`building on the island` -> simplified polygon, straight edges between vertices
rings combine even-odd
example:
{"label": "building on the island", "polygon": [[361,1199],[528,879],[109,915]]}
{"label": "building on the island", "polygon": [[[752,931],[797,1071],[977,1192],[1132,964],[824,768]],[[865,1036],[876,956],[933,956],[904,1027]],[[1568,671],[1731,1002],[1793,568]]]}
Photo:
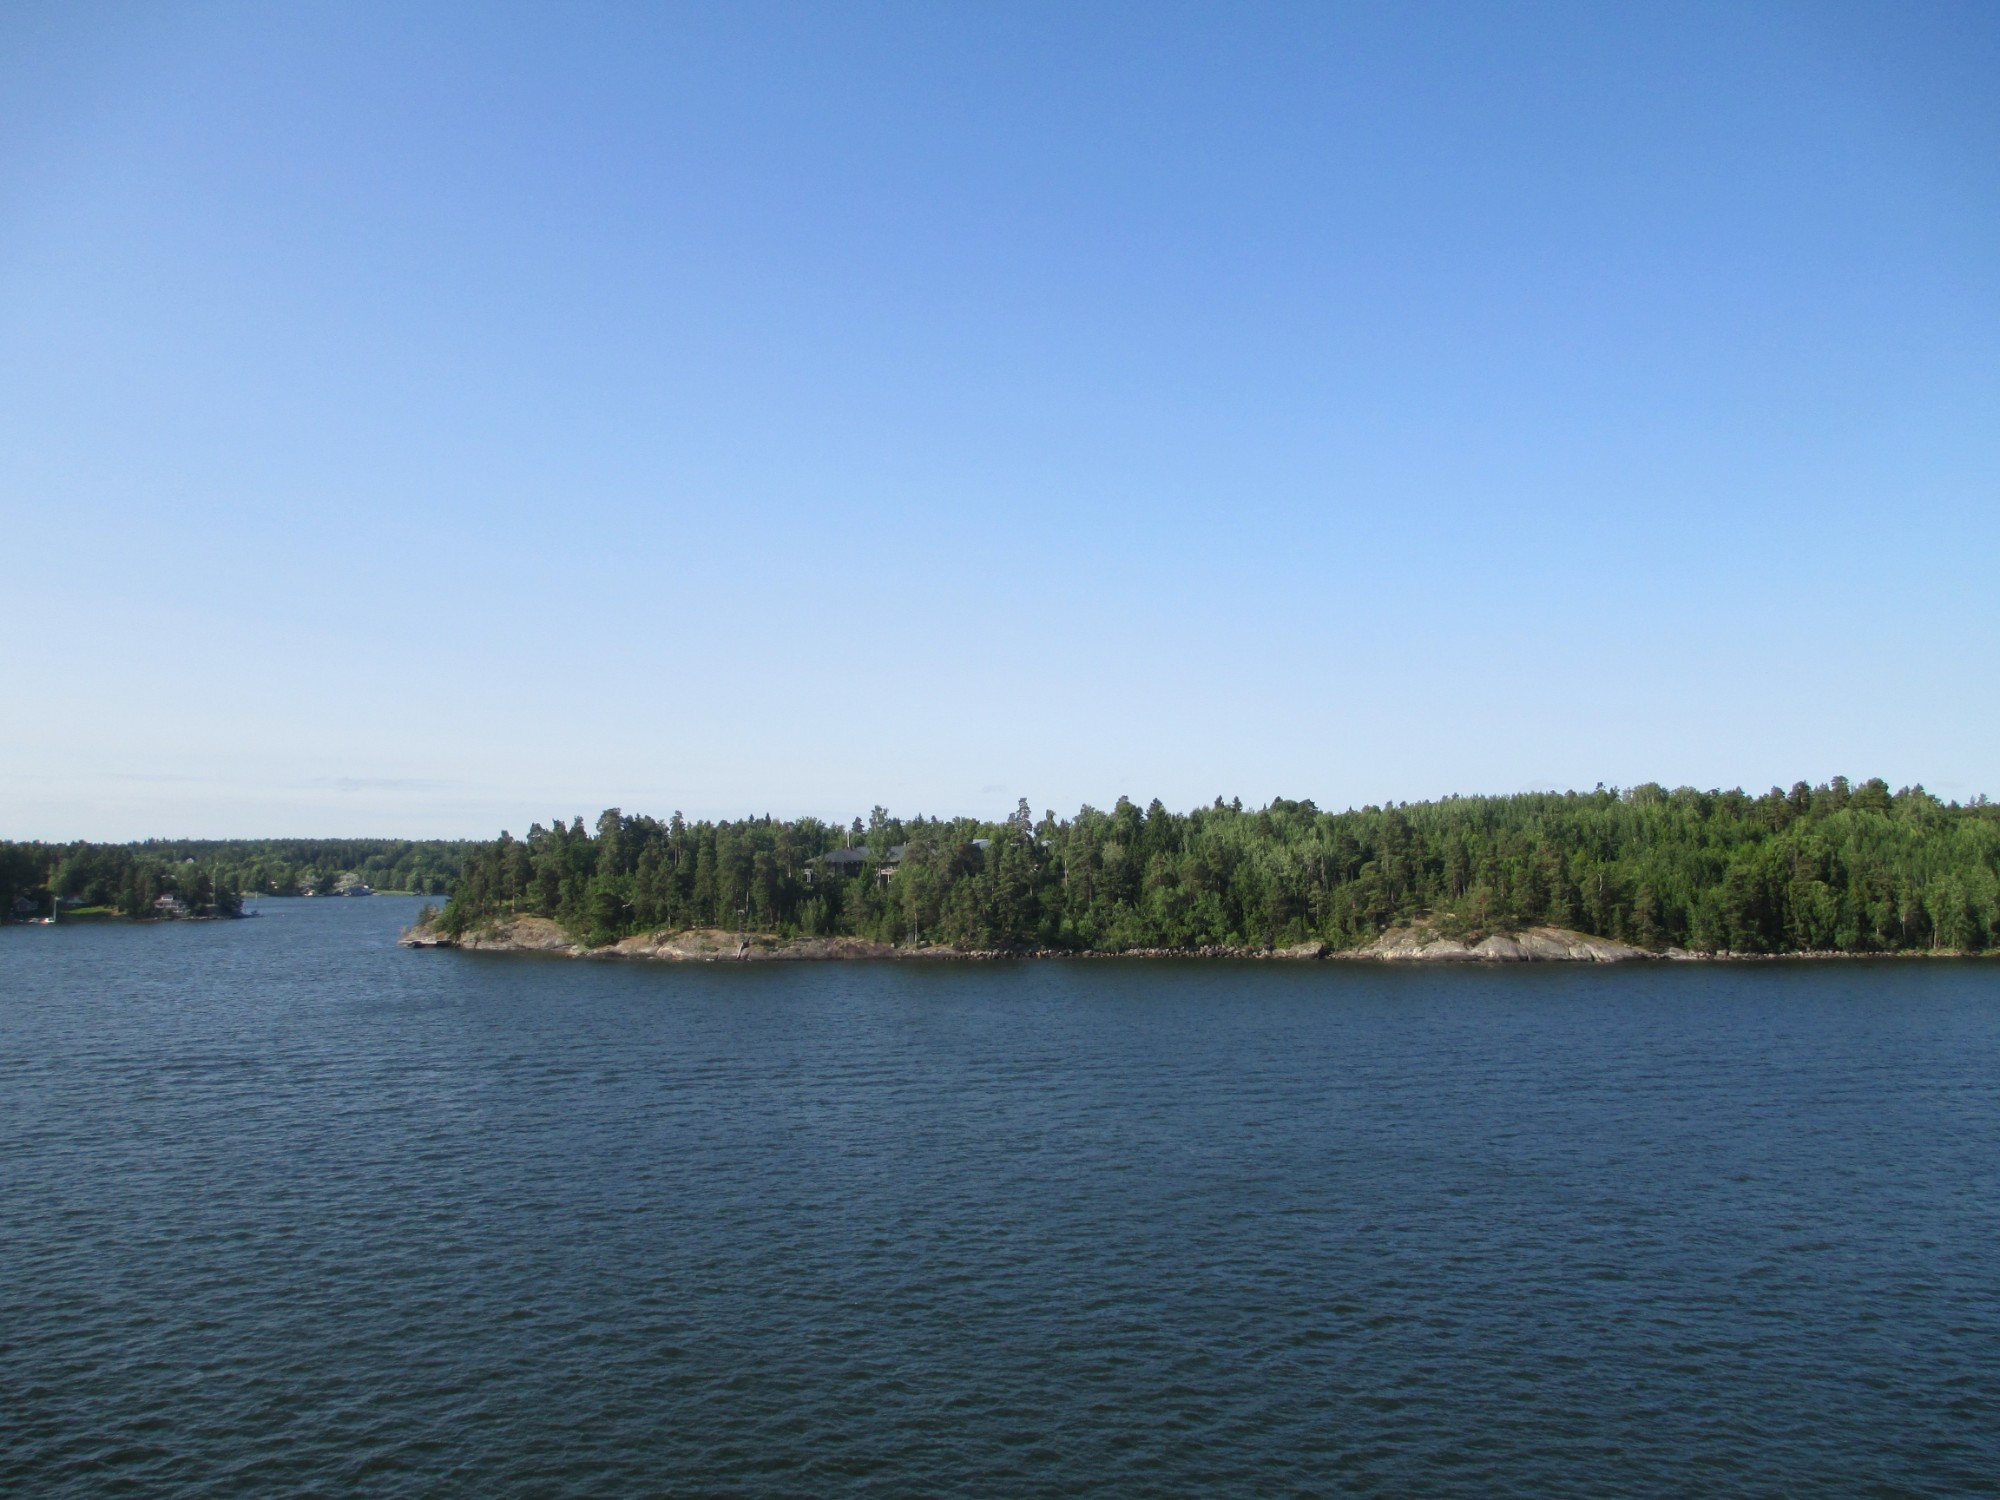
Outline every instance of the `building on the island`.
{"label": "building on the island", "polygon": [[[867,846],[851,846],[832,851],[820,857],[804,871],[806,882],[812,885],[817,875],[846,877],[860,875],[873,856]],[[907,855],[910,845],[906,842],[890,846],[875,862],[875,879],[885,886],[895,874]],[[981,838],[969,841],[969,846],[984,855],[993,842],[989,839]]]}
{"label": "building on the island", "polygon": [[153,907],[156,915],[163,917],[181,917],[187,915],[189,909],[177,894],[165,893],[156,898]]}
{"label": "building on the island", "polygon": [[336,876],[331,894],[338,896],[366,896],[372,894],[372,890],[355,872],[345,871]]}
{"label": "building on the island", "polygon": [[822,871],[829,876],[852,876],[860,873],[868,858],[868,850],[864,847],[848,847],[835,850],[821,857],[819,864]]}
{"label": "building on the island", "polygon": [[[824,873],[830,876],[851,876],[860,874],[872,857],[871,852],[866,846],[852,846],[832,851],[818,861]],[[879,881],[886,883],[903,858],[908,847],[906,843],[892,846],[876,865],[876,876]]]}
{"label": "building on the island", "polygon": [[[870,859],[870,851],[864,846],[839,849],[821,857],[819,862],[825,874],[845,876],[859,875]],[[908,842],[890,846],[876,866],[876,879],[886,885],[907,855]],[[991,839],[970,840],[970,845],[983,853],[991,846]]]}

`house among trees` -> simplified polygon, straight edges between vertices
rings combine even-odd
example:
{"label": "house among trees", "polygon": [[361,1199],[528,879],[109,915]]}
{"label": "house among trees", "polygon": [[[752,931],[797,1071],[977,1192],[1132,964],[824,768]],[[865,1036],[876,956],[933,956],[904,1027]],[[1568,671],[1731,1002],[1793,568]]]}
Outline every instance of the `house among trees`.
{"label": "house among trees", "polygon": [[[858,876],[871,859],[871,851],[865,846],[850,846],[832,851],[821,857],[819,864],[827,876]],[[892,846],[876,866],[877,883],[885,885],[895,873],[909,846],[905,843]]]}
{"label": "house among trees", "polygon": [[[821,857],[820,864],[826,875],[857,876],[868,862],[871,853],[866,846],[851,846],[832,851]],[[890,846],[876,865],[876,876],[879,883],[886,885],[895,874],[907,855],[909,844],[905,842]],[[984,852],[990,845],[990,839],[979,838],[970,841],[970,846]]]}
{"label": "house among trees", "polygon": [[820,862],[823,871],[828,875],[850,876],[859,874],[868,860],[869,852],[865,847],[847,847],[834,850],[823,856]]}

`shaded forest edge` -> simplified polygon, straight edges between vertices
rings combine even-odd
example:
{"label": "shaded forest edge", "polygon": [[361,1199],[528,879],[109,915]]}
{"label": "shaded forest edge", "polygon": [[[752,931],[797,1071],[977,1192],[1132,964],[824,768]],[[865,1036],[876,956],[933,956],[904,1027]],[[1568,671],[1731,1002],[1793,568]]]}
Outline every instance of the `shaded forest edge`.
{"label": "shaded forest edge", "polygon": [[338,894],[360,886],[384,893],[445,894],[459,874],[469,842],[372,839],[266,839],[258,840],[151,840],[127,844],[0,842],[0,918],[32,920],[55,914],[70,917],[112,916],[129,919],[239,915],[245,895],[288,897]]}
{"label": "shaded forest edge", "polygon": [[642,950],[649,934],[702,933],[713,957],[789,944],[803,957],[941,951],[986,954],[1357,952],[1395,932],[1454,947],[1542,928],[1585,934],[1652,953],[1807,954],[1989,953],[2000,939],[2000,805],[1944,803],[1924,790],[1840,779],[1762,794],[1658,787],[1449,799],[1329,813],[1285,798],[1251,811],[1235,801],[1175,814],[1157,802],[1034,819],[1025,800],[1008,821],[893,817],[883,808],[845,828],[815,819],[694,822],[604,812],[591,829],[580,818],[470,847],[443,911],[426,913],[419,940],[571,951]]}

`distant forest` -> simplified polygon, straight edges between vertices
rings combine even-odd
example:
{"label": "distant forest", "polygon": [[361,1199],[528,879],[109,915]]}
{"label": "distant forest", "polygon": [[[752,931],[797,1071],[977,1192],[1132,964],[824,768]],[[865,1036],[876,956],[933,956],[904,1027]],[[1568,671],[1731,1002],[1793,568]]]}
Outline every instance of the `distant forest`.
{"label": "distant forest", "polygon": [[1346,949],[1417,917],[1459,937],[1546,923],[1649,947],[1738,952],[1984,950],[2000,945],[2000,805],[1945,803],[1921,789],[1838,779],[1755,795],[1653,785],[1580,793],[1469,797],[1331,812],[1283,798],[1255,811],[1231,801],[1185,813],[1130,802],[1035,820],[1025,800],[1007,822],[893,818],[883,808],[845,828],[813,819],[700,822],[603,813],[592,830],[580,818],[470,847],[440,923],[450,932],[514,912],[546,915],[591,944],[658,929],[713,927],[790,936],[848,934],[905,944],[1113,951],[1214,946],[1276,947],[1315,939]]}
{"label": "distant forest", "polygon": [[171,894],[193,911],[215,906],[226,913],[239,908],[241,895],[295,896],[332,893],[345,876],[379,890],[443,895],[458,876],[465,853],[474,846],[466,842],[353,839],[153,841],[123,844],[0,842],[0,915],[45,915],[57,901],[66,909],[107,910],[128,916],[150,916],[159,897]]}

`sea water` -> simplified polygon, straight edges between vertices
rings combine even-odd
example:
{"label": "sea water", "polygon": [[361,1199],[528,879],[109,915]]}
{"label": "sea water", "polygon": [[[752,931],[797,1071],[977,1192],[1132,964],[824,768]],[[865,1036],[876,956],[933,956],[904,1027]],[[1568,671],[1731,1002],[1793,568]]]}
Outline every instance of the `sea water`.
{"label": "sea water", "polygon": [[13,1495],[1793,1495],[1992,1493],[2000,1476],[2000,965],[1924,961],[1482,969],[1159,961],[668,966],[398,950],[411,900],[267,901],[252,922],[0,930],[0,1491]]}

